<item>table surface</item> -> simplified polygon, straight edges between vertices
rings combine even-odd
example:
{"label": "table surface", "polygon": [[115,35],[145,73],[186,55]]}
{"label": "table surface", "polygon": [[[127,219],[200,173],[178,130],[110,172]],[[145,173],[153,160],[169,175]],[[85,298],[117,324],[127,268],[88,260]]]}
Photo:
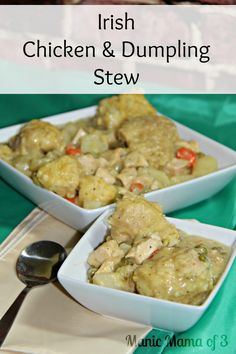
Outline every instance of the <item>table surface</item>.
{"label": "table surface", "polygon": [[[184,124],[226,145],[235,150],[236,146],[235,134],[236,128],[236,95],[147,95],[148,99],[159,111]],[[167,347],[163,353],[224,353],[231,354],[235,353],[236,341],[235,337],[236,327],[236,309],[234,301],[236,297],[236,287],[231,285],[236,282],[236,263],[232,269],[223,286],[210,307],[198,323],[191,329],[186,332],[176,336],[177,340],[172,347]],[[96,104],[105,95],[0,95],[0,128],[10,125],[27,121],[34,118],[38,118],[88,106]],[[236,180],[234,180],[222,191],[210,199],[187,208],[167,215],[182,218],[195,218],[199,221],[232,229],[236,228]],[[36,206],[17,192],[0,178],[0,242],[4,240],[17,224]],[[147,348],[139,348],[135,353],[156,353],[157,348],[151,347]],[[156,334],[154,329],[150,334],[150,338]]]}

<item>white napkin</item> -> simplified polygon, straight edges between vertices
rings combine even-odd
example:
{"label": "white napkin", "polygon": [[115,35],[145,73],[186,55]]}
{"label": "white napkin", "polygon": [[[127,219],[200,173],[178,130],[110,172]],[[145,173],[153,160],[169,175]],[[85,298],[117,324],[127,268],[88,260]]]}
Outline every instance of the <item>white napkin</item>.
{"label": "white napkin", "polygon": [[[127,346],[126,335],[136,335],[138,340],[146,335],[152,328],[134,323],[103,317],[83,307],[74,300],[57,283],[46,285],[32,289],[26,297],[11,329],[0,350],[1,353],[59,354],[78,354],[82,353],[91,354],[95,353],[108,354],[126,354],[134,349]],[[24,287],[15,274],[15,264],[20,251],[31,243],[40,240],[53,240],[61,244],[68,249],[72,248],[76,243],[81,235],[75,230],[37,208],[10,234],[0,247],[0,282],[1,286],[0,297],[0,319],[7,310]]]}

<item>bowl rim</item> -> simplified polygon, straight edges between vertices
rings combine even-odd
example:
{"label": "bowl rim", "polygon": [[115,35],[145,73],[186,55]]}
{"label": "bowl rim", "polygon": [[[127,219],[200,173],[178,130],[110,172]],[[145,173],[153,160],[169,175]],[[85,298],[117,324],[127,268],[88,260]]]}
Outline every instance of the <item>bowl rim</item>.
{"label": "bowl rim", "polygon": [[[174,308],[176,307],[180,308],[180,307],[191,310],[198,311],[203,311],[207,309],[213,300],[223,284],[224,280],[228,275],[231,269],[235,259],[236,255],[236,231],[229,229],[213,225],[203,223],[189,219],[182,219],[166,217],[168,221],[176,221],[182,223],[192,223],[193,226],[199,225],[203,226],[206,230],[209,229],[216,229],[225,233],[225,232],[232,236],[232,245],[230,246],[231,250],[230,256],[223,272],[215,285],[207,297],[201,305],[196,305],[180,303],[168,300],[156,298],[148,296],[116,289],[105,287],[90,283],[70,275],[63,269],[69,266],[74,254],[79,253],[79,249],[84,243],[88,242],[89,238],[92,238],[97,227],[101,222],[107,226],[106,219],[111,215],[115,208],[115,206],[109,206],[109,209],[99,216],[93,224],[86,232],[78,242],[73,249],[61,267],[58,274],[59,281],[63,284],[63,279],[67,279],[80,285],[85,288],[89,289],[92,287],[96,292],[101,293],[106,292],[112,295],[117,294],[123,297],[135,297],[136,299],[140,299],[140,301],[149,302],[155,303],[159,305],[163,304],[168,305]],[[224,244],[227,246],[224,242],[220,243]],[[202,237],[208,238],[206,237],[202,235]]]}
{"label": "bowl rim", "polygon": [[[52,195],[59,200],[63,200],[67,205],[71,205],[73,208],[77,208],[81,211],[85,212],[87,214],[92,214],[98,212],[104,212],[111,207],[116,205],[116,202],[98,208],[90,209],[84,208],[71,202],[59,195],[54,192],[35,184],[31,178],[24,174],[8,163],[0,158],[0,166],[2,165],[10,170],[14,173],[22,178],[27,182],[43,191]],[[216,176],[222,175],[229,171],[235,171],[236,176],[236,163],[234,164],[220,169],[216,171],[203,176],[197,177],[193,179],[173,185],[157,190],[156,190],[142,194],[146,198],[151,197],[163,194],[166,190],[170,191],[174,189],[180,188],[184,185],[185,186],[190,186],[202,181],[206,181],[210,180]]]}
{"label": "bowl rim", "polygon": [[[211,179],[224,174],[231,171],[235,171],[236,176],[236,152],[232,149],[205,135],[200,133],[197,131],[177,121],[157,110],[156,110],[159,115],[163,115],[176,124],[178,128],[187,129],[191,133],[200,138],[205,140],[210,144],[214,144],[225,151],[227,153],[235,157],[235,163],[233,163],[216,171],[200,177],[196,177],[190,180],[166,187],[162,189],[151,191],[144,194],[145,199],[147,197],[159,196],[168,191],[186,186],[190,186],[196,183],[206,182]],[[25,175],[21,172],[6,162],[0,159],[0,164],[7,168],[22,178],[28,183],[32,182],[35,186],[55,197],[59,201],[63,200],[65,203],[75,210],[76,207],[81,212],[89,216],[95,213],[100,213],[105,211],[111,206],[115,205],[116,203],[109,204],[98,208],[90,209],[84,208],[78,205],[73,204],[64,198],[53,192],[47,189],[40,186],[36,186],[33,182],[31,178]],[[68,122],[72,122],[76,121],[80,119],[84,119],[89,118],[89,114],[95,114],[97,105],[94,105],[83,108],[68,111],[53,115],[40,118],[38,119],[43,121],[50,122],[59,120],[65,116],[71,117],[63,123],[54,122],[54,124],[59,125],[63,125]],[[19,124],[15,124],[1,128],[0,129],[0,138],[2,131],[10,129],[20,129],[27,121]],[[81,114],[81,118],[76,116],[76,113]],[[88,116],[83,117],[84,113]],[[0,143],[4,143],[1,140],[0,140]]]}

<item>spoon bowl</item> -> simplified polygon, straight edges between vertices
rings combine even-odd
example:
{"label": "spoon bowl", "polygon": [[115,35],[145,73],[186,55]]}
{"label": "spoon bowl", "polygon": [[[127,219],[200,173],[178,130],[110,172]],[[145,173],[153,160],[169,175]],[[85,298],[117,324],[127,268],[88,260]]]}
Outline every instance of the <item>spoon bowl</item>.
{"label": "spoon bowl", "polygon": [[58,243],[51,241],[38,241],[26,247],[21,253],[16,262],[16,273],[18,277],[26,286],[5,314],[0,321],[0,347],[5,339],[18,312],[21,305],[26,295],[31,288],[39,285],[43,285],[56,280],[58,271],[67,255],[65,249]]}
{"label": "spoon bowl", "polygon": [[23,250],[18,259],[16,265],[16,272],[19,279],[29,287],[46,284],[49,282],[56,280],[58,270],[62,264],[66,257],[66,252],[64,248],[59,244],[55,242],[51,241],[40,241],[32,244],[28,246]]}

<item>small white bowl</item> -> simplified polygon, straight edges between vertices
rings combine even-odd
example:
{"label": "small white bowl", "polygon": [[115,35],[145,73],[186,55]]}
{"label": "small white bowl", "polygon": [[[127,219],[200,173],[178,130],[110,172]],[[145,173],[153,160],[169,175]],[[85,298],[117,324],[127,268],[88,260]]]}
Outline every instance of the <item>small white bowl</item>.
{"label": "small white bowl", "polygon": [[73,249],[60,269],[58,274],[58,278],[63,287],[81,304],[93,311],[108,316],[114,317],[147,325],[154,327],[177,332],[181,332],[186,330],[193,326],[201,317],[212,301],[220,288],[232,265],[236,254],[236,232],[222,228],[186,220],[166,218],[180,229],[192,235],[197,235],[218,241],[228,246],[232,247],[232,253],[224,271],[213,290],[203,304],[199,306],[182,304],[118,290],[95,285],[88,283],[87,278],[88,263],[87,265],[88,255],[103,241],[108,229],[106,221],[108,217],[113,212],[109,210],[99,217],[98,219]]}
{"label": "small white bowl", "polygon": [[[236,152],[219,143],[180,124],[175,121],[176,126],[181,137],[187,140],[196,140],[200,145],[200,149],[205,153],[215,157],[219,165],[219,170],[213,173],[185,182],[159,190],[144,194],[146,198],[151,201],[158,202],[162,207],[165,213],[171,212],[188,206],[206,199],[217,193],[231,181],[236,175]],[[111,206],[106,206],[95,209],[84,209],[49,191],[34,184],[31,179],[8,164],[0,159],[0,176],[17,190],[50,214],[76,229],[83,231],[100,215],[106,210]],[[48,122],[59,125],[93,116],[96,111],[96,106],[65,113],[42,119]],[[18,133],[22,124],[0,129],[0,143],[6,142],[9,138]]]}

